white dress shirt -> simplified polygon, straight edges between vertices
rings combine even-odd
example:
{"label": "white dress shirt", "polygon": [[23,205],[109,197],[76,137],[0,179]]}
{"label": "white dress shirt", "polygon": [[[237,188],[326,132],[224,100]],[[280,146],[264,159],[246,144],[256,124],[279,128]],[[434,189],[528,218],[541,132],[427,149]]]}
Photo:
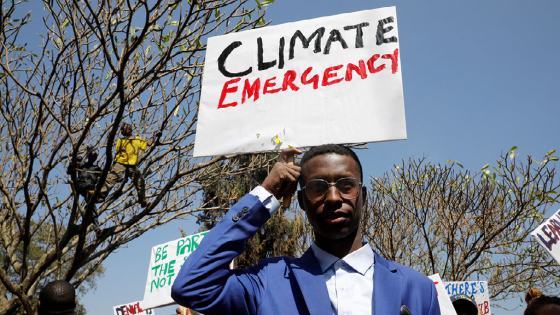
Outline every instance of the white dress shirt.
{"label": "white dress shirt", "polygon": [[[311,248],[321,267],[326,284],[334,315],[372,315],[374,306],[373,303],[374,255],[373,251],[368,243],[364,243],[361,248],[342,258],[339,258],[321,249],[313,242]],[[258,198],[268,210],[272,216],[280,207],[278,200],[261,186],[257,186],[250,193]]]}
{"label": "white dress shirt", "polygon": [[368,315],[373,314],[373,295],[374,255],[373,251],[368,243],[364,243],[361,248],[342,258],[339,258],[323,250],[313,243],[311,247],[321,267],[329,294],[334,315]]}
{"label": "white dress shirt", "polygon": [[269,212],[271,216],[280,208],[280,205],[278,201],[274,196],[261,186],[257,186],[249,193],[252,195],[256,197],[260,200],[267,209]]}

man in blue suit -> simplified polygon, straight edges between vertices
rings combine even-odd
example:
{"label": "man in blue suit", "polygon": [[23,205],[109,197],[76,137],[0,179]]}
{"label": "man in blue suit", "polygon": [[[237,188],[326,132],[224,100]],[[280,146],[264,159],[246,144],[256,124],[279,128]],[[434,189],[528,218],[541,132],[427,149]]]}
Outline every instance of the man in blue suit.
{"label": "man in blue suit", "polygon": [[[362,165],[353,151],[340,145],[324,145],[310,149],[301,159],[301,167],[285,163],[287,154],[303,153],[296,149],[288,149],[283,151],[278,162],[263,183],[233,206],[222,221],[205,237],[195,252],[190,255],[182,267],[172,287],[172,297],[178,303],[207,315],[218,314],[295,314],[326,315],[330,314],[381,315],[388,314],[440,315],[435,287],[430,279],[409,268],[394,262],[386,260],[373,251],[369,244],[363,242],[359,223],[367,192],[363,184]],[[298,200],[314,230],[315,240],[301,258],[280,257],[263,259],[257,265],[245,270],[229,270],[228,264],[243,251],[244,242],[255,234],[279,207],[278,198],[295,191],[298,179],[302,189],[298,192]]]}

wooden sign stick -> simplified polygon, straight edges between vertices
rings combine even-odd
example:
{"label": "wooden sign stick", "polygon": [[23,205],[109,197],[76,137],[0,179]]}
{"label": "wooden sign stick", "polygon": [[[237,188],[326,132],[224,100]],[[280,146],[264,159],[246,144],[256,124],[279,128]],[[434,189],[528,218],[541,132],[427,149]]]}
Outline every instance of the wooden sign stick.
{"label": "wooden sign stick", "polygon": [[[287,193],[287,194],[283,196],[283,203],[282,205],[283,209],[288,209],[290,206],[292,195],[292,193]],[[294,163],[294,154],[288,154],[286,157],[286,163],[290,165],[293,165]]]}

